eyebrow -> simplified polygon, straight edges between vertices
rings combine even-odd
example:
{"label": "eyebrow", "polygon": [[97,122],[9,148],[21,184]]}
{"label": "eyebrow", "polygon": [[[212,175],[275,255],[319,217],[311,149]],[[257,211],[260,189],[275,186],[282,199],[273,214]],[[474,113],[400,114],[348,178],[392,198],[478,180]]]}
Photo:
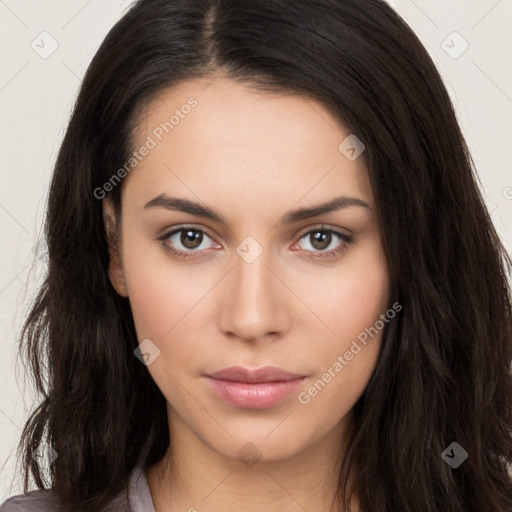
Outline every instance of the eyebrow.
{"label": "eyebrow", "polygon": [[[302,220],[354,206],[366,208],[371,211],[372,207],[366,202],[359,198],[347,196],[339,196],[327,202],[315,206],[296,209],[287,213],[280,221],[285,224],[292,224]],[[196,202],[187,199],[170,197],[165,194],[161,194],[148,202],[143,208],[146,209],[159,207],[171,210],[179,211],[212,220],[227,226],[228,224],[224,218],[216,212],[208,207]]]}

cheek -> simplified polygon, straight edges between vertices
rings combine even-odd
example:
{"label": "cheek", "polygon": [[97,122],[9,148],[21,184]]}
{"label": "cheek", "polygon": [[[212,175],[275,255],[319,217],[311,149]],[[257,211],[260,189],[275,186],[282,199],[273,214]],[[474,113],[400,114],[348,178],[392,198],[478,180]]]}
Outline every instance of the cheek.
{"label": "cheek", "polygon": [[187,409],[187,395],[179,383],[184,381],[183,371],[194,367],[197,362],[197,344],[191,343],[196,327],[197,312],[202,299],[211,287],[212,278],[206,280],[204,273],[194,272],[183,266],[173,264],[165,250],[149,245],[145,248],[142,243],[130,243],[125,239],[124,271],[127,277],[128,294],[136,331],[139,343],[148,338],[159,349],[159,355],[148,367],[149,372],[169,403],[183,410]]}
{"label": "cheek", "polygon": [[152,339],[158,344],[164,341],[178,324],[182,329],[186,322],[186,315],[201,299],[211,286],[211,273],[205,272],[194,272],[185,267],[172,262],[170,257],[163,248],[155,247],[153,243],[149,244],[138,243],[135,239],[125,239],[123,259],[130,303],[137,332],[139,339],[147,338]]}
{"label": "cheek", "polygon": [[[325,333],[323,346],[324,354],[331,358],[333,353],[342,353],[349,349],[352,341],[368,328],[372,326],[389,307],[389,278],[386,260],[378,243],[373,242],[350,254],[340,267],[322,276],[311,276],[303,287],[302,296],[307,297],[308,303],[329,329],[321,329]],[[306,295],[308,287],[314,292]]]}
{"label": "cheek", "polygon": [[385,325],[393,320],[385,314],[390,307],[389,300],[389,280],[386,261],[378,246],[366,252],[359,252],[358,258],[346,265],[335,278],[336,286],[330,286],[331,292],[325,296],[323,301],[315,306],[322,314],[322,318],[332,331],[330,336],[323,337],[324,341],[315,345],[315,357],[319,364],[315,379],[305,391],[301,403],[309,408],[311,412],[330,409],[333,419],[347,412],[363,392],[373,372],[378,359]]}

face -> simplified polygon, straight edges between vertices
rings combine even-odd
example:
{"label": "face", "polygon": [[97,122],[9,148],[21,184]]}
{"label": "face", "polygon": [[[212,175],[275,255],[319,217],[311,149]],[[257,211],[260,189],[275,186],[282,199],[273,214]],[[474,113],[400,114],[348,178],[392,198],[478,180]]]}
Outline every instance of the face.
{"label": "face", "polygon": [[[286,459],[327,438],[340,435],[350,416],[352,407],[365,389],[378,359],[388,303],[389,282],[372,192],[362,160],[338,147],[351,134],[318,101],[298,95],[266,95],[224,78],[218,78],[206,88],[206,82],[189,81],[165,92],[141,114],[135,149],[141,158],[124,179],[120,230],[121,240],[110,264],[110,278],[118,293],[129,298],[139,341],[151,376],[167,399],[171,434],[191,437],[225,457],[240,457],[239,450],[250,445],[263,460]],[[109,201],[104,201],[105,213],[112,215]],[[331,208],[314,208],[334,202]]]}

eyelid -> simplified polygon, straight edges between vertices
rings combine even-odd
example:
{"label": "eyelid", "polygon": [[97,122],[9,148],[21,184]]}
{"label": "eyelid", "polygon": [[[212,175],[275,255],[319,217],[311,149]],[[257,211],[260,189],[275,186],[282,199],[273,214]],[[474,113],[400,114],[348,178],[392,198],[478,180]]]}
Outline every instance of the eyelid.
{"label": "eyelid", "polygon": [[211,234],[210,230],[203,226],[198,225],[191,223],[184,223],[186,224],[181,224],[168,228],[164,229],[160,235],[158,235],[158,239],[167,238],[179,232],[189,229],[204,233],[205,234],[219,245],[221,245],[215,240],[215,236]]}
{"label": "eyelid", "polygon": [[[321,231],[327,231],[332,232],[341,236],[351,237],[353,231],[347,228],[343,228],[336,226],[331,226],[327,224],[320,224],[309,226],[302,231],[297,236],[300,238],[309,233],[316,230]],[[343,231],[347,231],[351,234],[344,234]]]}

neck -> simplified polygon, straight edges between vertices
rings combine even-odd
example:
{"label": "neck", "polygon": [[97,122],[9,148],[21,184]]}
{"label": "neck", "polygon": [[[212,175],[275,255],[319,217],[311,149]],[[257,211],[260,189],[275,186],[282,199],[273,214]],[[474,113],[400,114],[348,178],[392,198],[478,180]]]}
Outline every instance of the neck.
{"label": "neck", "polygon": [[[346,429],[342,422],[331,430],[328,435],[287,459],[244,461],[223,455],[208,446],[183,424],[178,416],[170,417],[171,445],[163,459],[146,471],[148,483],[157,512],[173,512],[177,511],[202,512],[219,511],[234,512],[242,509],[246,512],[267,511],[291,512],[306,510],[310,512],[338,512],[342,510],[335,497],[339,481],[340,462],[337,457]],[[355,496],[351,503],[353,512],[360,511],[359,505]]]}

